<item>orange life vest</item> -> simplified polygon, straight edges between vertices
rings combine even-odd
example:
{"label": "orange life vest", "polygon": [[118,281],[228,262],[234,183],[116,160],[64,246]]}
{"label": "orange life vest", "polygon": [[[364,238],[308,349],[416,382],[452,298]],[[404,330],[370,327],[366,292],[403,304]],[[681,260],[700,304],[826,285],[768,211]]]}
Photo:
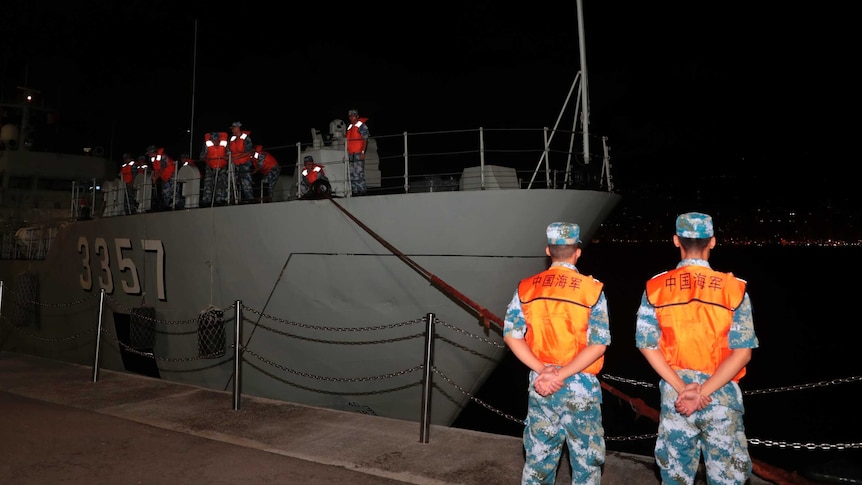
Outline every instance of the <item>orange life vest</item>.
{"label": "orange life vest", "polygon": [[[523,279],[518,286],[518,293],[528,328],[525,340],[537,358],[546,364],[563,366],[567,364],[582,350],[588,346],[588,331],[591,308],[598,302],[603,286],[600,281],[571,269],[559,266],[554,266],[534,276]],[[604,355],[581,372],[596,375],[603,366]]]}
{"label": "orange life vest", "polygon": [[313,184],[318,178],[325,177],[324,168],[320,165],[316,164],[312,164],[311,168],[303,168],[301,174],[305,179],[308,185]]}
{"label": "orange life vest", "polygon": [[242,165],[250,161],[251,152],[246,151],[245,144],[251,133],[250,131],[243,131],[239,136],[231,135],[229,143],[229,149],[233,163],[236,165]]}
{"label": "orange life vest", "polygon": [[349,154],[361,152],[364,147],[363,139],[358,129],[369,119],[367,118],[360,118],[355,124],[351,124],[347,129],[346,134],[346,141],[347,151]]}
{"label": "orange life vest", "polygon": [[278,164],[277,160],[268,152],[263,150],[261,145],[257,145],[255,148],[255,152],[250,156],[255,170],[266,176],[274,166]]}
{"label": "orange life vest", "polygon": [[[745,294],[746,282],[734,277],[732,273],[723,273],[704,266],[688,265],[658,275],[647,281],[646,294],[649,302],[654,306],[661,331],[659,349],[674,370],[687,369],[700,371],[711,375],[730,353],[728,336],[732,322],[734,310],[742,303]],[[732,380],[737,381],[746,374],[744,367]]]}
{"label": "orange life vest", "polygon": [[218,132],[218,139],[212,139],[211,133],[207,133],[205,136],[206,153],[205,160],[208,166],[213,169],[219,169],[227,167],[228,158],[227,154],[228,138],[228,134],[224,132]]}
{"label": "orange life vest", "polygon": [[165,154],[164,153],[164,148],[158,148],[155,154],[151,159],[153,166],[154,174],[159,177],[164,181],[170,180],[175,174],[175,164],[172,158]]}
{"label": "orange life vest", "polygon": [[134,173],[133,173],[135,162],[134,160],[130,160],[123,164],[120,171],[124,182],[128,185],[133,184],[134,178]]}

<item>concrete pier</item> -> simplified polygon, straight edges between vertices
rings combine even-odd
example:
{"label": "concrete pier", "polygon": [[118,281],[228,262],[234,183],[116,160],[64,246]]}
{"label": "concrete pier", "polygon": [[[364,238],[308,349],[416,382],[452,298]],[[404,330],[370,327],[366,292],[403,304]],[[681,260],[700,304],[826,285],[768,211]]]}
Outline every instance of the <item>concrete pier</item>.
{"label": "concrete pier", "polygon": [[[428,443],[421,443],[418,423],[243,396],[238,410],[232,409],[233,394],[128,373],[100,370],[98,382],[92,382],[93,371],[91,367],[0,351],[0,483],[19,485],[53,483],[108,483],[119,484],[206,483],[399,484],[518,484],[524,460],[520,438],[432,425]],[[659,484],[652,457],[608,452],[602,484]],[[567,464],[562,464],[557,484],[571,483]]]}

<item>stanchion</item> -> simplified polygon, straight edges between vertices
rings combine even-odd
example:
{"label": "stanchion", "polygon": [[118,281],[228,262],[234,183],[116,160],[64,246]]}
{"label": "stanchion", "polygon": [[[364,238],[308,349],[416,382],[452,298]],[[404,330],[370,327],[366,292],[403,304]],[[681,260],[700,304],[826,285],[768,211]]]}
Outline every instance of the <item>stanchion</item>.
{"label": "stanchion", "polygon": [[429,443],[430,415],[431,401],[432,377],[433,350],[435,338],[435,329],[434,325],[435,315],[429,312],[426,316],[426,334],[425,341],[423,379],[421,409],[420,443]]}
{"label": "stanchion", "polygon": [[240,373],[241,367],[241,339],[242,317],[242,304],[240,300],[236,300],[235,305],[235,340],[234,345],[235,349],[234,356],[234,375],[233,398],[233,410],[239,410],[240,408],[241,377]]}
{"label": "stanchion", "polygon": [[100,291],[100,302],[96,335],[95,351],[95,355],[93,367],[93,374],[92,381],[97,383],[99,375],[99,370],[100,354],[101,350],[100,346],[103,317],[103,312],[105,296],[105,290],[103,287]]}

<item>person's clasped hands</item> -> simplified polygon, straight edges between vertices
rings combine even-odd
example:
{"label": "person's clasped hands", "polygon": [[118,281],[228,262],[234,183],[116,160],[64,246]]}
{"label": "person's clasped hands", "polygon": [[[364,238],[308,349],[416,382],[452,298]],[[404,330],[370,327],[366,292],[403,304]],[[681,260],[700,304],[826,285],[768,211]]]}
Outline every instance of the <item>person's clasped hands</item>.
{"label": "person's clasped hands", "polygon": [[681,414],[687,417],[691,416],[695,411],[703,409],[712,402],[711,396],[701,396],[701,385],[698,383],[691,383],[686,385],[683,391],[678,396],[675,402],[675,409]]}
{"label": "person's clasped hands", "polygon": [[554,366],[548,365],[539,374],[534,381],[534,388],[539,395],[548,396],[561,389],[565,382],[559,378],[559,370]]}

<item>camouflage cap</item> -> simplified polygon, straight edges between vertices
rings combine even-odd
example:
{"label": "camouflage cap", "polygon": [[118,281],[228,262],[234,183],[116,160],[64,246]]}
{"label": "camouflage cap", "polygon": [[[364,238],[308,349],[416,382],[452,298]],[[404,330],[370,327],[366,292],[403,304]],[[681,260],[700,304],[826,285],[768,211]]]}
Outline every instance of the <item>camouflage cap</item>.
{"label": "camouflage cap", "polygon": [[303,157],[303,162],[312,162],[313,164],[314,160],[313,157],[311,155],[307,155]]}
{"label": "camouflage cap", "polygon": [[348,116],[354,115],[358,116],[358,110],[356,109],[351,109],[349,110],[348,111]]}
{"label": "camouflage cap", "polygon": [[579,238],[580,229],[577,224],[565,222],[554,222],[549,225],[546,230],[547,242],[548,245],[573,245],[581,242]]}
{"label": "camouflage cap", "polygon": [[697,239],[710,238],[714,236],[713,222],[711,216],[703,213],[694,212],[690,212],[679,215],[676,220],[676,235],[680,237]]}
{"label": "camouflage cap", "polygon": [[242,123],[238,121],[236,121],[232,123],[230,127],[232,128],[235,127],[242,127]]}

